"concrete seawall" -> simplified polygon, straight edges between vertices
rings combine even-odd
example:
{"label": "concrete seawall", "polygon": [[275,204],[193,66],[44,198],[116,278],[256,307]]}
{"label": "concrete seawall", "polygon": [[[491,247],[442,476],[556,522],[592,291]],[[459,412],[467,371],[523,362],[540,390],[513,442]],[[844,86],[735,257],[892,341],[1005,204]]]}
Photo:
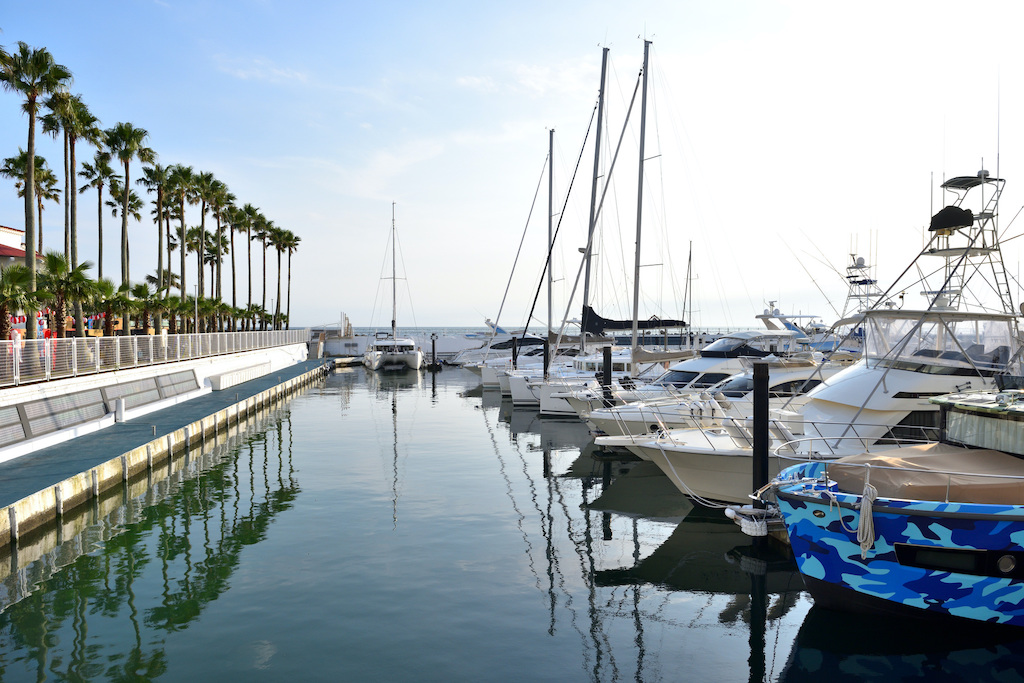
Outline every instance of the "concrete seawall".
{"label": "concrete seawall", "polygon": [[10,544],[35,529],[61,517],[93,499],[98,499],[103,492],[159,467],[173,469],[175,458],[179,455],[186,466],[192,450],[209,439],[216,442],[251,416],[276,405],[307,385],[317,380],[331,370],[331,364],[322,364],[308,371],[227,406],[171,432],[157,436],[149,442],[113,456],[100,463],[22,498],[0,509],[0,547]]}

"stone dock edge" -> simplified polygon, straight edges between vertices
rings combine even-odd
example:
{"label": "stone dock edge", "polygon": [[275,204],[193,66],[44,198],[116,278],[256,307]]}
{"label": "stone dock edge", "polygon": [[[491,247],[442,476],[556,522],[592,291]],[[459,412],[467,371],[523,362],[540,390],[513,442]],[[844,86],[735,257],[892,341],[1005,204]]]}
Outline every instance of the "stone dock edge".
{"label": "stone dock edge", "polygon": [[115,456],[100,464],[56,483],[0,509],[0,550],[26,534],[49,522],[57,520],[111,488],[121,485],[137,475],[153,469],[181,452],[188,454],[191,448],[211,436],[216,440],[221,429],[225,430],[263,409],[270,408],[331,371],[331,364],[323,364],[318,367],[233,404],[129,451]]}

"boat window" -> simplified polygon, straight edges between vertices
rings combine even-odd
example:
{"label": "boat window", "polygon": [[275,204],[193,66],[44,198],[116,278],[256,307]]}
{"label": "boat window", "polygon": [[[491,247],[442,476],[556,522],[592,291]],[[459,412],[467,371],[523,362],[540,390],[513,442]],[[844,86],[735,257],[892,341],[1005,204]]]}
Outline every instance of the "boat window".
{"label": "boat window", "polygon": [[700,373],[695,372],[677,371],[669,370],[651,384],[663,386],[683,387],[691,383]]}
{"label": "boat window", "polygon": [[821,383],[821,379],[798,379],[781,383],[769,388],[769,396],[772,398],[783,398],[787,397],[798,396],[808,392],[816,386]]}
{"label": "boat window", "polygon": [[613,362],[612,367],[613,372],[621,372],[625,371],[625,364],[621,362]]}
{"label": "boat window", "polygon": [[728,380],[717,386],[717,391],[731,398],[741,398],[753,390],[753,377],[749,375],[741,375]]}
{"label": "boat window", "polygon": [[704,388],[713,386],[718,384],[732,376],[731,374],[725,373],[706,373],[691,385],[695,388]]}

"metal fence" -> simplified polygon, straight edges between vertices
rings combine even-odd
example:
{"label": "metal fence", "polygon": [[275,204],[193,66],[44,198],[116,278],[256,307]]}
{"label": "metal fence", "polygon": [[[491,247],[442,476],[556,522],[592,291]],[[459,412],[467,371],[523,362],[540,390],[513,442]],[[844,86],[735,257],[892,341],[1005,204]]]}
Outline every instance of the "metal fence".
{"label": "metal fence", "polygon": [[310,339],[308,330],[288,330],[284,331],[231,332],[223,333],[171,335],[149,335],[114,337],[58,338],[12,341],[0,341],[0,387],[10,386],[184,360],[194,359],[306,342]]}

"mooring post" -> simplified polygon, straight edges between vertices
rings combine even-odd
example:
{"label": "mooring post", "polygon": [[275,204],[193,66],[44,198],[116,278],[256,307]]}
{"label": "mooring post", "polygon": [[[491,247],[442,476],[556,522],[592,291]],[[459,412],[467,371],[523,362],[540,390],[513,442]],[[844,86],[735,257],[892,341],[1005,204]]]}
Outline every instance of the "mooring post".
{"label": "mooring post", "polygon": [[512,359],[512,365],[513,369],[517,369],[518,353],[518,342],[517,338],[513,336],[511,341],[512,341],[511,351]]}
{"label": "mooring post", "polygon": [[[768,483],[768,463],[769,441],[768,427],[769,415],[768,389],[769,383],[769,365],[763,361],[754,361],[753,366],[753,465],[752,490],[756,491]],[[755,507],[764,508],[764,502],[755,499]]]}
{"label": "mooring post", "polygon": [[612,393],[611,389],[612,377],[612,349],[610,345],[603,347],[603,362],[601,379],[604,407],[612,407]]}
{"label": "mooring post", "polygon": [[543,374],[545,379],[549,378],[550,358],[550,339],[546,338],[543,343]]}

